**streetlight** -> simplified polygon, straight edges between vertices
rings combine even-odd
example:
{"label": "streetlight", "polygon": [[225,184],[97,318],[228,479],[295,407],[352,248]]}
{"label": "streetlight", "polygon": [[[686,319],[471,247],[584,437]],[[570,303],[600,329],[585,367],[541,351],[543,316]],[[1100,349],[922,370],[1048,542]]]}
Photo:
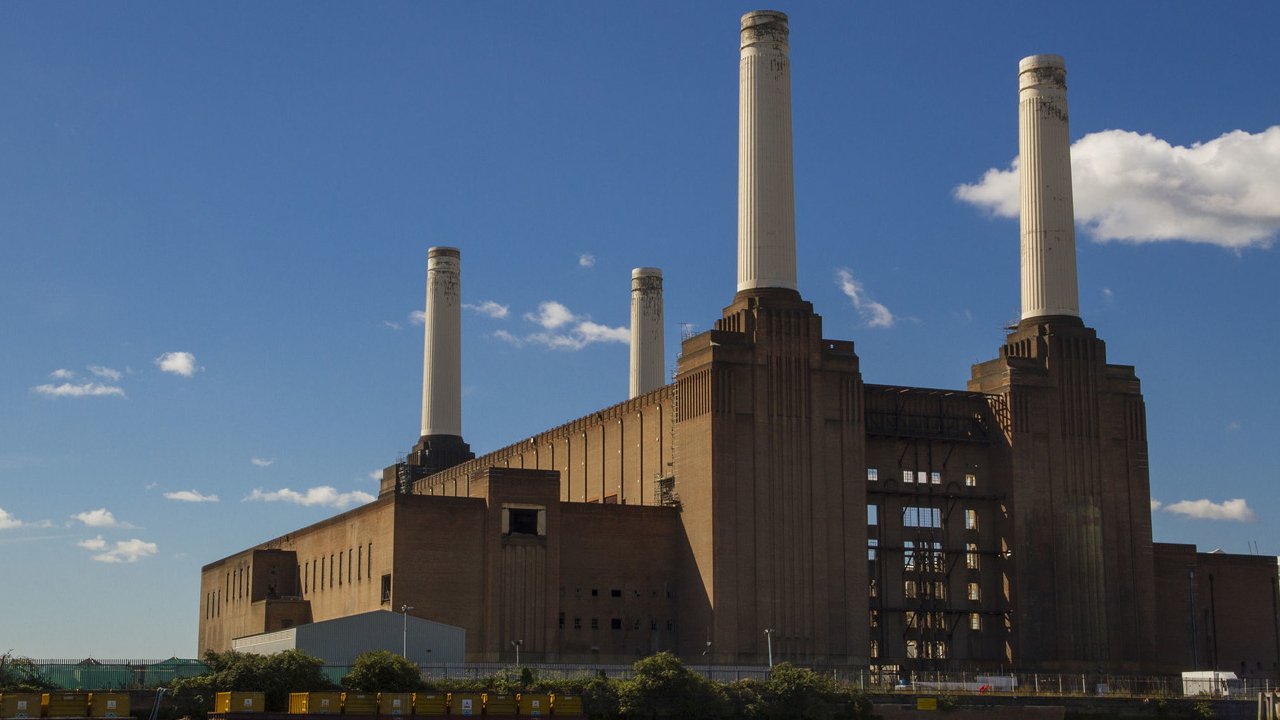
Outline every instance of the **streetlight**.
{"label": "streetlight", "polygon": [[520,648],[523,642],[522,640],[514,640],[510,642],[515,649],[516,657],[515,665],[518,669],[520,665],[519,656]]}
{"label": "streetlight", "polygon": [[415,608],[406,604],[401,606],[401,611],[403,615],[402,644],[402,657],[407,658],[407,612]]}
{"label": "streetlight", "polygon": [[772,642],[772,637],[773,629],[765,629],[764,632],[766,634],[768,650],[768,665],[771,671],[773,667]]}

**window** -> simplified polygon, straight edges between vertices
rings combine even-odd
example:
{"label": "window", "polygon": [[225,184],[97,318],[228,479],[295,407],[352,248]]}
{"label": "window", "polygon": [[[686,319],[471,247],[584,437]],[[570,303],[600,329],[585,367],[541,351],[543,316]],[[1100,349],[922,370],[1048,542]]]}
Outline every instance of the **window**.
{"label": "window", "polygon": [[599,619],[594,617],[591,620],[591,630],[599,630]]}
{"label": "window", "polygon": [[925,471],[919,471],[917,474],[917,482],[920,484],[927,484],[929,481],[929,473]]}
{"label": "window", "polygon": [[874,504],[867,504],[868,525],[874,525],[878,524],[878,506]]}
{"label": "window", "polygon": [[903,483],[914,483],[914,471],[908,470],[903,470]]}
{"label": "window", "polygon": [[906,641],[906,657],[913,660],[919,656],[918,649],[918,645],[916,640],[910,639]]}
{"label": "window", "polygon": [[930,472],[930,483],[936,485],[942,482],[940,472]]}
{"label": "window", "polygon": [[871,609],[869,616],[869,623],[871,628],[879,627],[880,624],[879,619],[879,610]]}
{"label": "window", "polygon": [[982,629],[982,622],[981,615],[975,612],[969,614],[969,626],[970,630],[979,631]]}
{"label": "window", "polygon": [[565,614],[562,610],[558,615],[558,628],[563,630],[566,625],[566,618]]}
{"label": "window", "polygon": [[940,508],[916,507],[905,507],[903,510],[903,527],[916,527],[941,528]]}
{"label": "window", "polygon": [[934,596],[936,599],[945,601],[947,596],[947,584],[943,581],[934,581]]}
{"label": "window", "polygon": [[971,582],[967,584],[967,596],[969,601],[981,601],[979,585],[975,582]]}
{"label": "window", "polygon": [[614,598],[622,598],[622,593],[621,589],[612,589],[610,595]]}
{"label": "window", "polygon": [[904,598],[912,599],[918,597],[917,584],[915,580],[904,580]]}
{"label": "window", "polygon": [[575,616],[573,623],[573,629],[578,630],[582,628],[581,618]]}
{"label": "window", "polygon": [[867,473],[866,478],[868,482],[874,482],[878,481],[878,470],[875,468],[867,468]]}
{"label": "window", "polygon": [[915,570],[914,541],[904,541],[903,546],[903,565],[905,570]]}
{"label": "window", "polygon": [[976,487],[977,483],[976,474],[965,474],[965,485],[968,487]]}
{"label": "window", "polygon": [[539,510],[532,508],[505,508],[508,518],[508,535],[539,535]]}
{"label": "window", "polygon": [[338,584],[340,587],[343,583],[343,579],[342,577],[343,571],[343,558],[344,552],[340,551],[338,555]]}
{"label": "window", "polygon": [[610,625],[612,630],[622,630],[622,622],[621,618],[611,618]]}
{"label": "window", "polygon": [[878,582],[875,578],[869,580],[869,597],[872,598],[878,597]]}
{"label": "window", "polygon": [[977,543],[966,543],[966,567],[970,570],[978,570],[980,567],[980,558]]}
{"label": "window", "polygon": [[964,510],[965,528],[967,530],[978,530],[978,520],[976,510],[970,509]]}
{"label": "window", "polygon": [[353,575],[352,564],[351,560],[353,551],[350,547],[347,552],[347,582],[351,583]]}
{"label": "window", "polygon": [[598,597],[599,593],[599,592],[598,588],[592,588],[591,591],[591,596],[594,597]]}
{"label": "window", "polygon": [[870,657],[874,658],[878,658],[880,655],[880,648],[879,641],[873,638],[870,642]]}
{"label": "window", "polygon": [[384,574],[381,578],[381,603],[388,603],[391,601],[392,577],[390,574]]}
{"label": "window", "polygon": [[878,539],[874,538],[868,539],[868,560],[873,561],[877,560]]}

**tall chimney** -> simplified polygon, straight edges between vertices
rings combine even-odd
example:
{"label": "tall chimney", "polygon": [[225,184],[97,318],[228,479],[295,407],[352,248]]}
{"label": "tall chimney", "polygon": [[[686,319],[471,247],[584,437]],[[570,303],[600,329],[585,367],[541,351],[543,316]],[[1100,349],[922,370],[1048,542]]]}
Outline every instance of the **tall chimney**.
{"label": "tall chimney", "polygon": [[740,42],[739,204],[738,239],[738,292],[766,287],[796,290],[796,268],[790,77],[787,15],[774,11],[753,11],[742,16]]}
{"label": "tall chimney", "polygon": [[665,385],[664,360],[664,322],[662,292],[662,274],[659,268],[643,267],[633,269],[631,277],[631,331],[630,382],[629,397],[633,398],[656,389]]}
{"label": "tall chimney", "polygon": [[1049,316],[1079,316],[1077,277],[1065,64],[1062,56],[1045,54],[1026,57],[1019,63],[1019,146],[1021,202],[1021,316],[1023,320]]}
{"label": "tall chimney", "polygon": [[460,340],[461,311],[460,300],[460,250],[450,247],[433,247],[428,250],[424,345],[423,393],[421,436],[450,436],[461,437],[461,363]]}

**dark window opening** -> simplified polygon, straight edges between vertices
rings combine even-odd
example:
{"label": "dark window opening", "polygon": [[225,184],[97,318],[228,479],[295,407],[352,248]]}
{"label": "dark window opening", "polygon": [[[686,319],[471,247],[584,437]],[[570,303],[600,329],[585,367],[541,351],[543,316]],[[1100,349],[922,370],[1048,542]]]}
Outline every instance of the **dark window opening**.
{"label": "dark window opening", "polygon": [[386,574],[381,576],[381,603],[389,603],[391,600],[391,574]]}
{"label": "dark window opening", "polygon": [[536,509],[509,508],[509,534],[532,535],[538,535],[538,515],[539,511]]}
{"label": "dark window opening", "polygon": [[560,612],[558,616],[558,626],[560,630],[565,628],[566,621],[565,612]]}
{"label": "dark window opening", "polygon": [[599,630],[599,619],[592,617],[591,620],[591,630]]}
{"label": "dark window opening", "polygon": [[612,589],[611,592],[611,597],[618,598],[622,598],[622,593],[621,589]]}
{"label": "dark window opening", "polygon": [[591,595],[592,597],[596,597],[600,594],[598,588],[592,588],[591,591]]}
{"label": "dark window opening", "polygon": [[573,621],[573,629],[580,630],[582,626],[581,619],[580,617],[575,617]]}
{"label": "dark window opening", "polygon": [[621,618],[612,618],[610,622],[611,622],[611,630],[622,630],[622,622]]}

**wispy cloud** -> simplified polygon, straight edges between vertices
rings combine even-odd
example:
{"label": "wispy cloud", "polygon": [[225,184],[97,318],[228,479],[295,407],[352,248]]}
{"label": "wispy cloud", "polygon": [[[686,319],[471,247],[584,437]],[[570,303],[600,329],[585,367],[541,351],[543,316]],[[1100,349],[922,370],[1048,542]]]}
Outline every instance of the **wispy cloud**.
{"label": "wispy cloud", "polygon": [[1158,500],[1153,498],[1150,502],[1150,508],[1152,512],[1158,511],[1163,507],[1163,503]]}
{"label": "wispy cloud", "polygon": [[1242,427],[1241,423],[1237,420],[1233,420],[1228,422],[1224,429],[1228,432],[1232,432],[1239,431]]}
{"label": "wispy cloud", "polygon": [[56,379],[64,379],[68,380],[75,377],[75,372],[64,368],[59,368],[50,373],[50,377]]}
{"label": "wispy cloud", "polygon": [[579,254],[578,261],[578,265],[583,268],[592,268],[596,263],[596,258],[591,254],[587,253]]}
{"label": "wispy cloud", "polygon": [[322,506],[342,509],[356,505],[368,503],[376,499],[373,495],[362,491],[355,491],[342,493],[330,486],[319,486],[300,492],[285,488],[273,491],[254,489],[243,501],[283,502],[305,506]]}
{"label": "wispy cloud", "polygon": [[184,491],[168,492],[164,493],[164,497],[170,500],[186,502],[202,503],[209,502],[219,502],[219,497],[215,494],[206,495],[194,490]]}
{"label": "wispy cloud", "polygon": [[161,371],[186,377],[191,377],[203,368],[197,367],[195,357],[191,352],[167,352],[157,357],[154,361]]}
{"label": "wispy cloud", "polygon": [[117,520],[111,512],[105,508],[98,508],[100,509],[82,512],[71,516],[72,519],[80,522],[89,527],[106,528],[118,528],[131,529],[135,527],[129,523]]}
{"label": "wispy cloud", "polygon": [[464,303],[462,307],[483,315],[496,319],[502,319],[507,317],[509,313],[509,306],[503,305],[491,300],[487,300],[477,304],[470,304]]}
{"label": "wispy cloud", "polygon": [[1191,500],[1185,500],[1163,506],[1164,511],[1198,519],[1223,520],[1242,522],[1253,522],[1257,520],[1256,514],[1248,505],[1245,499],[1236,498],[1215,503],[1207,499]]}
{"label": "wispy cloud", "polygon": [[1103,288],[1101,291],[1102,296],[1106,302],[1111,303],[1114,299],[1114,291],[1110,288]]}
{"label": "wispy cloud", "polygon": [[93,556],[93,560],[108,564],[133,563],[143,558],[155,555],[158,551],[158,546],[154,543],[146,542],[136,538],[128,540],[115,542],[112,547],[100,536],[81,541],[76,544],[80,547],[94,552],[106,550]]}
{"label": "wispy cloud", "polygon": [[528,344],[541,345],[552,349],[571,350],[580,350],[593,343],[627,343],[631,340],[628,326],[612,327],[591,321],[590,316],[576,314],[560,302],[552,300],[540,304],[536,313],[525,313],[524,319],[545,329],[519,336],[504,330],[497,330],[492,336],[518,347]]}
{"label": "wispy cloud", "polygon": [[64,383],[58,385],[44,384],[32,387],[33,392],[50,397],[91,397],[114,396],[125,397],[125,392],[121,387],[92,382],[87,382],[78,384]]}
{"label": "wispy cloud", "polygon": [[273,465],[275,461],[274,459],[268,459],[256,457],[251,457],[250,463],[258,467],[269,467]]}
{"label": "wispy cloud", "polygon": [[414,310],[409,313],[409,320],[411,325],[424,325],[426,315],[425,310]]}
{"label": "wispy cloud", "polygon": [[384,320],[383,325],[388,328],[397,331],[401,329],[401,325],[396,322]]}
{"label": "wispy cloud", "polygon": [[368,472],[367,477],[369,480],[380,481],[383,476],[383,470],[379,469]]}
{"label": "wispy cloud", "polygon": [[118,382],[121,378],[123,374],[119,371],[108,367],[91,365],[87,367],[89,371],[96,376],[104,378],[113,382]]}
{"label": "wispy cloud", "polygon": [[841,290],[851,301],[854,307],[869,327],[892,327],[896,319],[890,310],[884,305],[871,299],[866,293],[862,285],[852,275],[848,268],[837,268],[837,284]]}
{"label": "wispy cloud", "polygon": [[[1120,130],[1106,130],[1084,136],[1071,147],[1075,217],[1095,239],[1141,243],[1176,240],[1211,244],[1235,250],[1272,245],[1280,228],[1280,125],[1256,134],[1238,130],[1190,147],[1173,145],[1152,135]],[[1019,216],[1018,158],[1005,170],[990,168],[977,183],[960,185],[954,190],[957,198],[1003,217]]]}

